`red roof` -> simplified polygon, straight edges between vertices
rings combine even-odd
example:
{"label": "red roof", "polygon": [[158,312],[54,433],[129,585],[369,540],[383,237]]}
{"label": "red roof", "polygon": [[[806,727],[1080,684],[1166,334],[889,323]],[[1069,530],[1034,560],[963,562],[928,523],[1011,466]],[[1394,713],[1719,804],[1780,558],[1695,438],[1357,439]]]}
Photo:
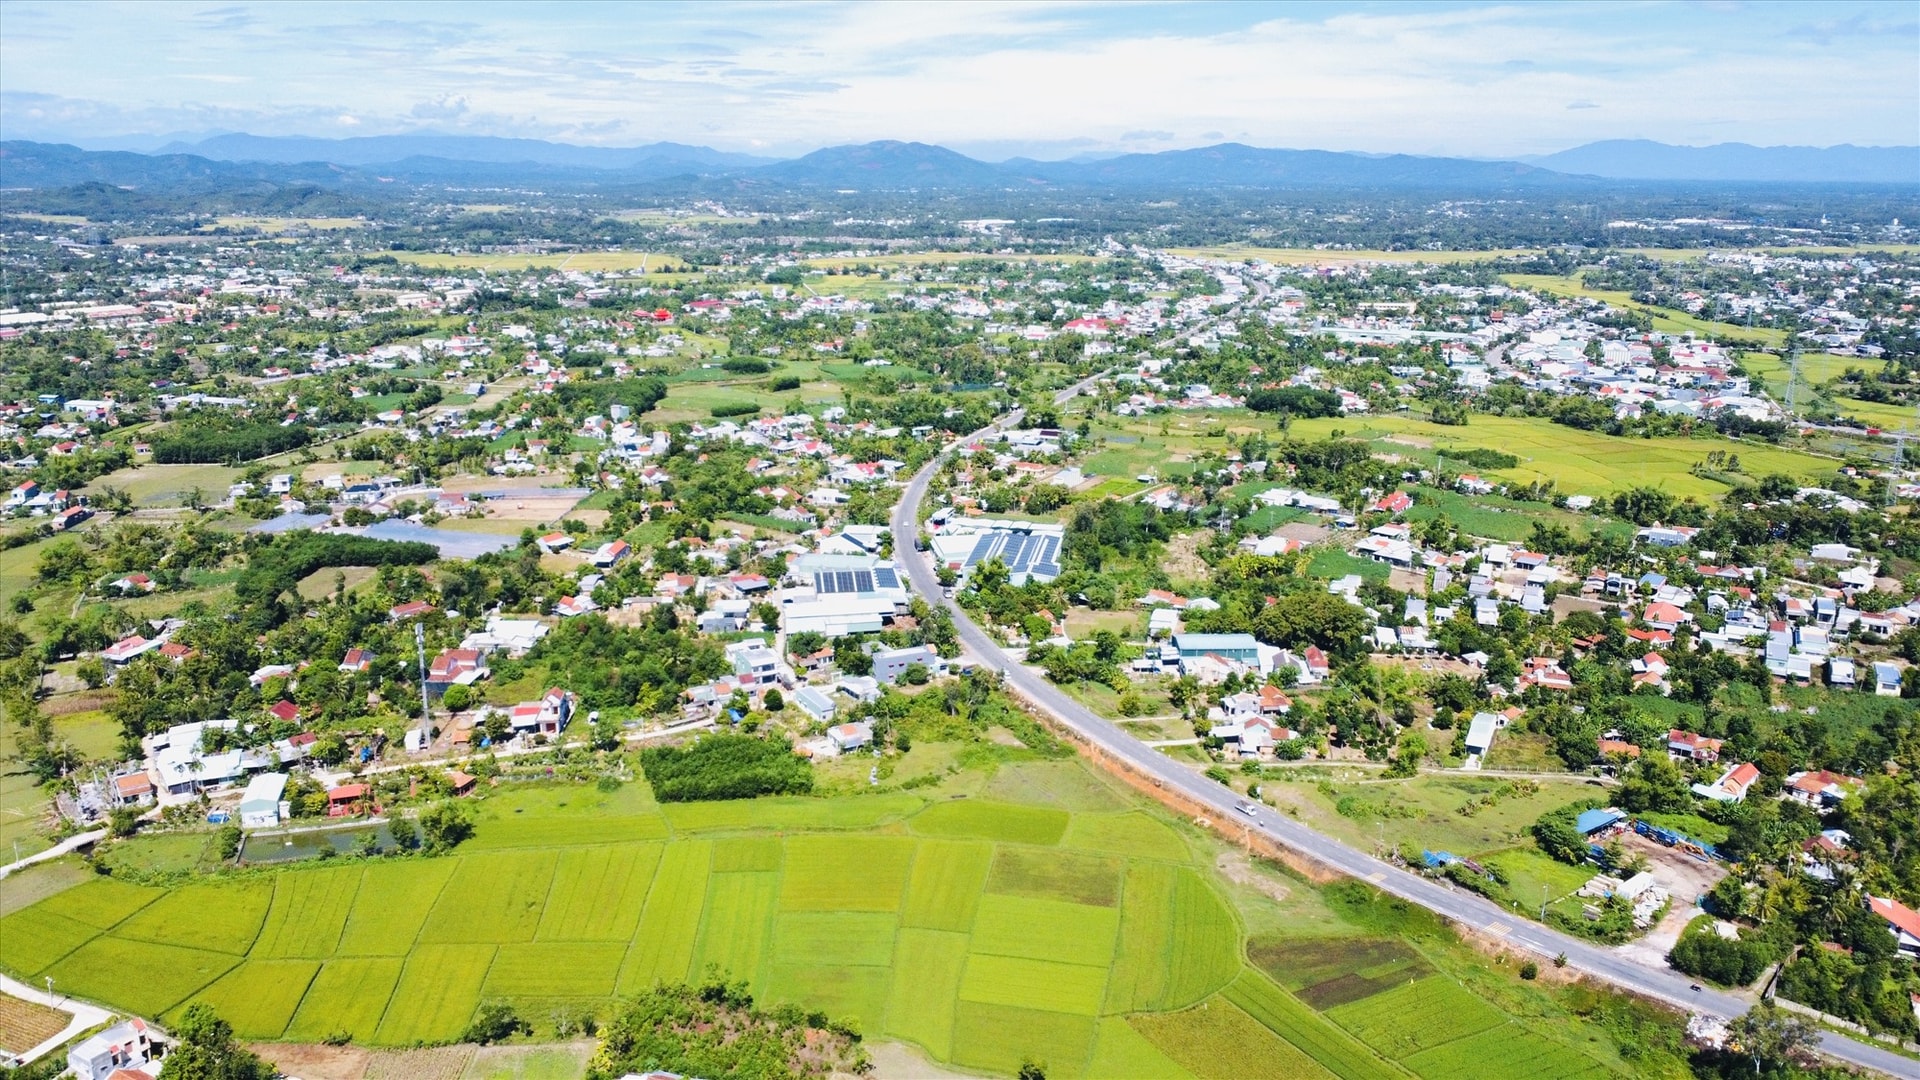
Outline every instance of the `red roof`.
{"label": "red roof", "polygon": [[1872,911],[1893,926],[1913,937],[1920,938],[1920,913],[1891,898],[1879,898],[1869,897],[1869,906]]}
{"label": "red roof", "polygon": [[347,801],[365,797],[371,791],[368,785],[360,783],[339,786],[329,790],[328,797],[330,801]]}

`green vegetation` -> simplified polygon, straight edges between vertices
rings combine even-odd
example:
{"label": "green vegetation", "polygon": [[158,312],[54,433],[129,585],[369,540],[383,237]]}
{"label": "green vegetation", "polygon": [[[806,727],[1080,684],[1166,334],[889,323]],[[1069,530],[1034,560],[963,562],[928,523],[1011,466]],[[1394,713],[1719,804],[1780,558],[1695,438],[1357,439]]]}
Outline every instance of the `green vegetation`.
{"label": "green vegetation", "polygon": [[272,420],[241,421],[224,419],[197,419],[169,430],[153,443],[153,463],[162,465],[215,464],[236,465],[303,447],[312,440],[312,430],[303,424],[285,425]]}
{"label": "green vegetation", "polygon": [[641,763],[658,798],[664,802],[743,799],[757,796],[804,793],[812,789],[813,775],[806,761],[793,754],[789,744],[746,736],[718,735],[702,738],[684,747],[650,746],[641,753]]}

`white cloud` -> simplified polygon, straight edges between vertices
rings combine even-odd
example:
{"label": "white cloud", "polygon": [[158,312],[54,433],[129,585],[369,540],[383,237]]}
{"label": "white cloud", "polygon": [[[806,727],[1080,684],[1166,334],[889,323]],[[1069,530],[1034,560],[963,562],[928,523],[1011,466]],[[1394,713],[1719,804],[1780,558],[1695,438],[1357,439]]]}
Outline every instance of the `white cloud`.
{"label": "white cloud", "polygon": [[612,143],[693,138],[732,148],[793,152],[832,142],[896,138],[1002,148],[1155,149],[1235,138],[1264,145],[1491,155],[1548,151],[1596,138],[1735,139],[1759,143],[1911,143],[1920,127],[1920,31],[1870,5],[1767,5],[1734,12],[1662,3],[1344,10],[1323,16],[1300,9],[1127,7],[1059,3],[655,5],[629,11],[592,5],[522,8],[383,4],[378,22],[334,6],[231,5],[203,11],[191,22],[145,5],[116,6],[112,13],[15,0],[0,45],[0,119],[15,137],[69,136],[214,125],[278,134],[346,126],[368,131],[443,129]]}

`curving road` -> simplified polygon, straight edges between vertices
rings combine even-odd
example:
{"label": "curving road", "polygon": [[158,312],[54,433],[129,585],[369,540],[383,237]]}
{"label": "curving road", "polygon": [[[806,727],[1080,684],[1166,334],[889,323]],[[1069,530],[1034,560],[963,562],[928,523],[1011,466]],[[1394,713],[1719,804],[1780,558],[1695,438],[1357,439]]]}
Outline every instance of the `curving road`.
{"label": "curving road", "polygon": [[[1001,671],[1009,684],[1063,726],[1155,783],[1211,809],[1218,821],[1236,823],[1309,858],[1439,914],[1463,926],[1547,958],[1565,954],[1571,968],[1622,989],[1685,1009],[1732,1017],[1747,1010],[1744,999],[1705,988],[1694,992],[1689,978],[1671,970],[1648,968],[1609,949],[1537,924],[1476,895],[1452,889],[1392,865],[1263,808],[1252,821],[1235,811],[1240,799],[1228,789],[1150,749],[1113,722],[1094,713],[1012,658],[942,591],[926,556],[905,539],[918,537],[918,511],[941,459],[938,455],[911,478],[891,517],[896,554],[917,593],[950,609],[961,644],[980,661]],[[1820,1049],[1835,1059],[1900,1077],[1920,1079],[1920,1062],[1864,1042],[1823,1032]],[[1016,411],[965,441],[1016,425],[1022,414]],[[1055,404],[1064,404],[1095,379],[1091,378],[1057,394]]]}

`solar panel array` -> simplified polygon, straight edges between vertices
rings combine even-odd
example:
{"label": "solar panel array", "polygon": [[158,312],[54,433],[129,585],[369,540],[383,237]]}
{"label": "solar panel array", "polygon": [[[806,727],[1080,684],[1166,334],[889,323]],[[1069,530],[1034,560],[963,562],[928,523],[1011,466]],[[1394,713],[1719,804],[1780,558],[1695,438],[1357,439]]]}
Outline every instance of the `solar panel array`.
{"label": "solar panel array", "polygon": [[882,566],[875,568],[872,572],[872,577],[876,587],[882,589],[897,589],[901,587],[897,572],[894,568]]}
{"label": "solar panel array", "polygon": [[981,534],[965,561],[964,568],[968,570],[989,559],[998,558],[1008,569],[1011,576],[1017,580],[1025,574],[1048,581],[1060,575],[1058,560],[1060,538],[1053,535],[997,530]]}
{"label": "solar panel array", "polygon": [[876,586],[876,577],[873,572],[865,570],[851,571],[817,571],[814,576],[815,590],[821,594],[845,594],[873,592]]}

